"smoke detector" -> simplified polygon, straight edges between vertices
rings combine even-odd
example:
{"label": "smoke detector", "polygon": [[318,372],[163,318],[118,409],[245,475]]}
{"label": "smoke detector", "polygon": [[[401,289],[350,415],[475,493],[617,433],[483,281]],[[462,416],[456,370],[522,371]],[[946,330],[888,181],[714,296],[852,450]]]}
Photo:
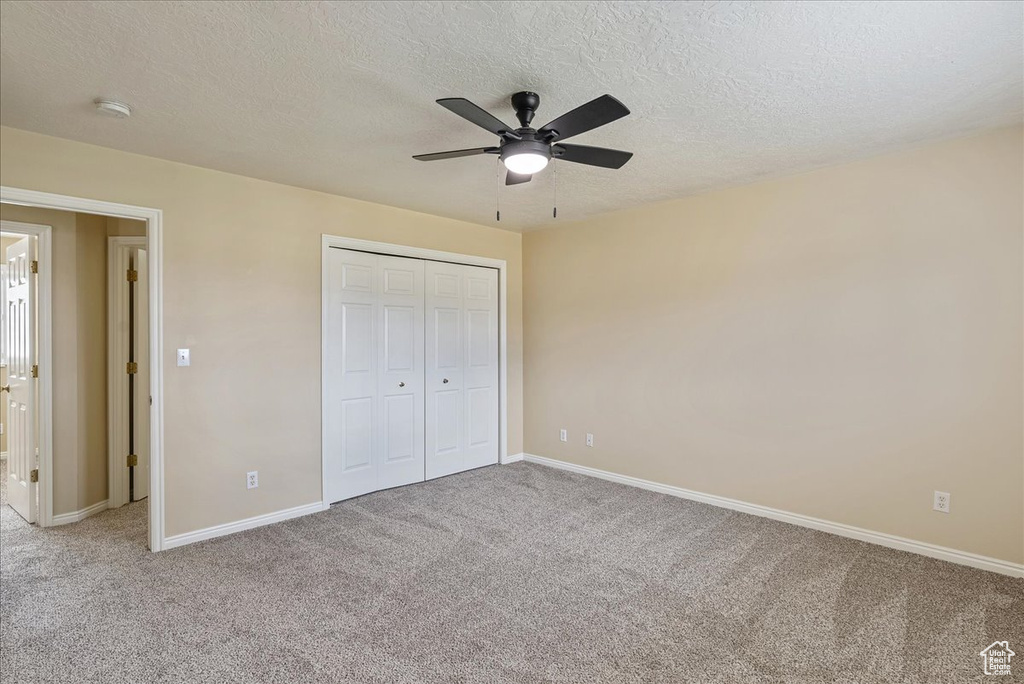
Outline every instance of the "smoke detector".
{"label": "smoke detector", "polygon": [[118,118],[128,118],[131,114],[131,107],[124,103],[112,100],[102,99],[97,99],[94,101],[97,112],[103,115]]}

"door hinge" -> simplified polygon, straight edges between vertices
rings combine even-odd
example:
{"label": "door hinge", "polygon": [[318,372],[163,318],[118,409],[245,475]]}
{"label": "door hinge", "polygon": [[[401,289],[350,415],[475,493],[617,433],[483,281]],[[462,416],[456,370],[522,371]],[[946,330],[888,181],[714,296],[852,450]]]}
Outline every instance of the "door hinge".
{"label": "door hinge", "polygon": [[31,273],[36,274],[38,273],[38,261],[36,260],[32,260],[31,263],[31,268],[30,266]]}
{"label": "door hinge", "polygon": [[138,271],[131,269],[127,269],[127,282],[137,282],[138,278]]}
{"label": "door hinge", "polygon": [[138,456],[134,454],[128,454],[127,457],[127,467],[134,467],[138,465]]}
{"label": "door hinge", "polygon": [[30,481],[34,483],[38,482],[39,477],[38,473],[38,469],[32,469],[30,473]]}
{"label": "door hinge", "polygon": [[40,377],[39,376],[39,368],[37,364],[33,364],[31,371],[31,377],[36,378]]}
{"label": "door hinge", "polygon": [[138,364],[135,362],[128,362],[126,365],[126,372],[129,374],[136,374],[138,371]]}

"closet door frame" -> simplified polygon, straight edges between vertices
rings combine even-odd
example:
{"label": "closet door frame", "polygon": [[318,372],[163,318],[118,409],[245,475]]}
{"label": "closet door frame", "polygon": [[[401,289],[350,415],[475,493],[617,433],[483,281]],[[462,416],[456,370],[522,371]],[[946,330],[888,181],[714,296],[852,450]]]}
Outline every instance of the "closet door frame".
{"label": "closet door frame", "polygon": [[409,246],[322,234],[322,248],[321,271],[322,280],[321,303],[321,436],[322,500],[326,502],[327,462],[325,456],[327,417],[327,401],[325,369],[323,361],[326,357],[327,344],[328,284],[328,260],[331,248],[346,249],[390,256],[405,257],[498,269],[498,294],[499,390],[498,394],[499,426],[499,464],[511,463],[508,452],[507,425],[508,403],[507,359],[507,265],[505,260],[413,247]]}

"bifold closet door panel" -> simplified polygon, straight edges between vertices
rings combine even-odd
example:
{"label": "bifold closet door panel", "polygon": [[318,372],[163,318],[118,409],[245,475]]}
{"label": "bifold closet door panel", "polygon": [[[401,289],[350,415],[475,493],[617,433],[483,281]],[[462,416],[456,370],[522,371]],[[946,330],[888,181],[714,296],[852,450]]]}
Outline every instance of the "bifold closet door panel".
{"label": "bifold closet door panel", "polygon": [[378,256],[380,295],[380,331],[378,384],[379,408],[379,433],[378,490],[424,481],[424,449],[425,431],[424,380],[425,374],[424,339],[424,262],[418,259],[384,256]]}
{"label": "bifold closet door panel", "polygon": [[457,472],[462,469],[463,394],[462,346],[463,342],[462,267],[458,265],[432,261],[425,264],[426,298],[425,322],[426,332],[426,453],[425,476],[429,479]]}
{"label": "bifold closet door panel", "polygon": [[426,262],[426,475],[428,479],[498,462],[498,313],[497,270],[439,262]]}
{"label": "bifold closet door panel", "polygon": [[424,440],[423,261],[334,249],[328,253],[327,340],[324,362],[325,424],[324,428],[325,492],[329,503],[381,489],[424,480]]}
{"label": "bifold closet door panel", "polygon": [[463,280],[465,287],[464,370],[463,374],[464,396],[464,470],[499,463],[499,380],[498,273],[496,269],[464,266]]}

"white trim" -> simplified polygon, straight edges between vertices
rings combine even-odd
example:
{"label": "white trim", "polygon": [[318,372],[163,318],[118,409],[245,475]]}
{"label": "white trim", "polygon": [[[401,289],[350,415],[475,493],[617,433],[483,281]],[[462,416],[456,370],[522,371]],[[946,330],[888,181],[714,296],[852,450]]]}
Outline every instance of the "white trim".
{"label": "white trim", "polygon": [[321,501],[295,507],[238,521],[215,526],[169,537],[164,540],[164,549],[170,549],[202,541],[272,524],[326,510],[330,506],[324,506]]}
{"label": "white trim", "polygon": [[327,305],[328,249],[333,248],[349,249],[403,257],[417,258],[498,269],[499,288],[499,463],[511,462],[508,455],[508,419],[507,342],[508,327],[507,320],[508,301],[507,282],[507,264],[504,260],[373,241],[322,234],[321,285],[321,429],[322,499],[328,500],[326,489],[327,475],[323,446],[326,442],[327,411],[327,399],[323,379],[323,362],[326,357],[327,337]]}
{"label": "white trim", "polygon": [[728,498],[694,491],[530,454],[525,454],[526,461],[661,493],[791,524],[954,563],[1014,577],[1024,577],[1024,565],[865,529]]}
{"label": "white trim", "polygon": [[[58,210],[88,213],[146,221],[147,227],[147,245],[149,280],[150,336],[150,390],[152,398],[150,429],[150,451],[151,477],[149,501],[149,541],[151,550],[155,552],[164,548],[165,511],[163,458],[164,454],[163,337],[162,210],[16,188],[0,185],[0,202]],[[52,514],[52,490],[46,500]],[[44,385],[51,383],[50,376],[46,375],[42,378]],[[52,454],[48,448],[44,457],[52,459]],[[52,406],[43,408],[53,411]]]}
{"label": "white trim", "polygon": [[[39,367],[38,389],[37,444],[38,476],[37,501],[38,510],[37,523],[40,527],[47,527],[53,524],[53,376],[52,331],[52,287],[53,279],[52,256],[52,226],[11,221],[0,221],[0,231],[36,236],[37,240],[37,258],[39,266],[37,277],[37,342],[36,361]],[[6,202],[6,192],[1,200]]]}
{"label": "white trim", "polygon": [[521,452],[510,456],[501,461],[501,465],[505,465],[522,461],[524,460],[525,454]]}
{"label": "white trim", "polygon": [[52,517],[51,525],[56,526],[78,522],[101,512],[109,508],[108,500],[104,500],[75,512],[60,514]]}
{"label": "white trim", "polygon": [[4,452],[0,452],[0,460],[7,460],[8,456],[8,452],[6,451],[2,451]]}
{"label": "white trim", "polygon": [[109,507],[116,508],[129,502],[129,482],[126,456],[129,452],[129,401],[124,365],[129,358],[128,339],[129,309],[129,294],[125,275],[130,263],[132,247],[145,247],[147,238],[130,236],[108,236],[107,255],[107,334],[108,458],[108,493]]}

